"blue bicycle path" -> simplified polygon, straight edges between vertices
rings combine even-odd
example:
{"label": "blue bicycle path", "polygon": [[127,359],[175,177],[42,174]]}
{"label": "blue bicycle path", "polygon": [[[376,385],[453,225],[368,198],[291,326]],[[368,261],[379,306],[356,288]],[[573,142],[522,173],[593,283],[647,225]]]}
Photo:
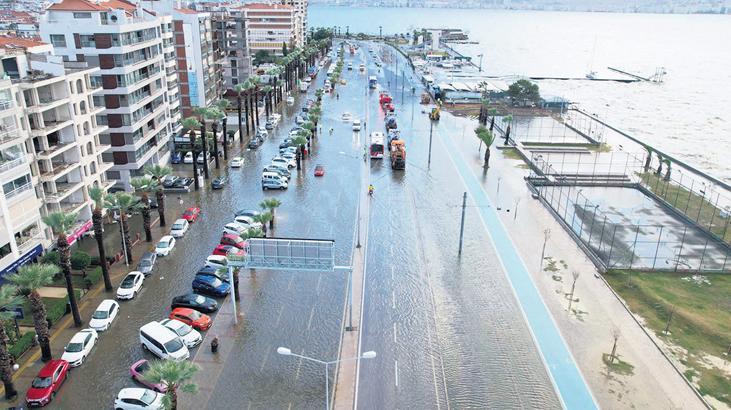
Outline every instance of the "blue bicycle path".
{"label": "blue bicycle path", "polygon": [[449,136],[444,136],[442,132],[436,132],[447,149],[448,154],[462,178],[470,194],[476,203],[490,205],[477,207],[480,216],[488,230],[499,259],[515,293],[538,348],[563,405],[568,409],[598,409],[597,404],[578,367],[532,279],[523,261],[518,254],[494,207],[490,201],[480,182],[463,160],[457,147]]}

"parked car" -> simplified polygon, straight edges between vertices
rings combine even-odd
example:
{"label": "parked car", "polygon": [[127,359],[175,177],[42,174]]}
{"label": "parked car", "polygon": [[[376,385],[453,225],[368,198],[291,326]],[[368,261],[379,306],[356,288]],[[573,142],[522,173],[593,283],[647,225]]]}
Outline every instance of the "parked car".
{"label": "parked car", "polygon": [[252,217],[242,215],[235,217],[234,222],[240,224],[247,226],[247,228],[251,228],[260,229],[262,228],[262,224],[258,222],[255,222]]}
{"label": "parked car", "polygon": [[174,297],[171,303],[171,309],[180,308],[190,308],[205,313],[212,313],[219,309],[218,301],[193,292]]}
{"label": "parked car", "polygon": [[186,219],[180,218],[175,221],[171,227],[170,236],[177,238],[183,237],[189,228],[189,223]]}
{"label": "parked car", "polygon": [[126,275],[120,284],[116,294],[117,299],[126,300],[132,299],[136,297],[137,293],[139,293],[142,287],[145,275],[141,272],[137,271],[132,271]]}
{"label": "parked car", "polygon": [[285,165],[278,163],[274,163],[267,165],[263,170],[263,172],[274,172],[288,179],[291,175],[289,168]]}
{"label": "parked car", "polygon": [[305,123],[306,121],[304,117],[300,115],[297,115],[295,118],[295,124],[300,125]]}
{"label": "parked car", "polygon": [[318,164],[317,166],[316,164],[314,171],[314,175],[318,177],[323,176],[324,176],[325,172],[324,166],[320,164]]}
{"label": "parked car", "polygon": [[231,245],[239,249],[243,249],[246,241],[239,236],[239,235],[224,233],[220,240],[220,244],[227,245]]}
{"label": "parked car", "polygon": [[93,314],[89,324],[90,327],[96,331],[103,331],[108,329],[118,314],[119,310],[119,305],[115,300],[107,299],[102,301]]}
{"label": "parked car", "polygon": [[268,130],[273,130],[274,126],[274,124],[271,120],[267,120],[265,123],[265,129]]}
{"label": "parked car", "polygon": [[172,185],[171,188],[184,188],[188,187],[193,183],[193,179],[191,178],[177,178]]}
{"label": "parked car", "polygon": [[358,119],[354,119],[352,125],[352,130],[355,131],[360,131],[361,129],[361,121]]}
{"label": "parked car", "polygon": [[352,117],[350,113],[348,112],[344,112],[342,115],[342,120],[345,121],[350,121]]}
{"label": "parked car", "polygon": [[210,152],[206,151],[205,156],[205,160],[204,157],[203,152],[200,152],[197,157],[196,162],[199,164],[204,164],[204,161],[206,161],[210,162],[211,158],[211,156]]}
{"label": "parked car", "polygon": [[212,253],[212,255],[216,255],[225,256],[227,255],[228,251],[234,247],[230,245],[226,245],[218,244],[214,249]]}
{"label": "parked car", "polygon": [[[200,269],[196,272],[196,276],[198,275],[211,276],[215,277],[224,282],[230,283],[227,271],[219,269],[210,265],[206,265]],[[241,249],[237,251],[243,252]]]}
{"label": "parked car", "polygon": [[146,359],[142,359],[132,364],[129,370],[130,377],[137,382],[149,388],[158,392],[164,393],[167,391],[167,387],[162,383],[155,384],[145,380],[144,377],[144,372],[149,369],[149,363]]}
{"label": "parked car", "polygon": [[201,334],[190,326],[180,321],[171,319],[164,319],[159,322],[161,324],[174,332],[185,343],[187,348],[190,349],[199,345],[202,341]]}
{"label": "parked car", "polygon": [[252,137],[247,146],[251,149],[255,149],[262,145],[263,141],[263,139],[261,137],[257,136],[253,137]]}
{"label": "parked car", "polygon": [[234,157],[230,162],[230,166],[233,168],[238,168],[243,166],[244,161],[242,157]]}
{"label": "parked car", "polygon": [[186,164],[192,164],[193,162],[193,153],[191,152],[187,152],[184,157],[183,159],[183,163]]}
{"label": "parked car", "polygon": [[176,242],[175,238],[169,235],[167,235],[162,237],[156,246],[155,251],[158,256],[168,256],[171,251],[174,247]]}
{"label": "parked car", "polygon": [[156,253],[152,252],[145,252],[140,258],[137,267],[137,271],[141,272],[146,275],[150,275],[151,274],[157,259]]}
{"label": "parked car", "polygon": [[164,188],[168,188],[172,187],[175,182],[175,181],[179,179],[177,176],[173,175],[166,175],[166,176],[162,178],[161,183],[163,187]]}
{"label": "parked car", "polygon": [[283,165],[289,168],[290,169],[296,167],[296,161],[293,159],[287,159],[282,157],[276,156],[278,157],[274,157],[271,161],[272,164],[278,164]]}
{"label": "parked car", "polygon": [[68,361],[61,359],[54,359],[45,364],[31,383],[30,387],[26,393],[26,402],[29,407],[41,407],[50,403],[68,377],[69,365]]}
{"label": "parked car", "polygon": [[217,297],[225,297],[230,291],[230,285],[216,278],[211,276],[197,275],[192,282],[192,289],[197,293],[205,294]]}
{"label": "parked car", "polygon": [[261,135],[265,138],[268,137],[268,132],[264,124],[260,124],[256,130],[257,134]]}
{"label": "parked car", "polygon": [[171,155],[171,163],[174,164],[180,164],[182,161],[182,154],[179,152],[173,152]]}
{"label": "parked car", "polygon": [[219,176],[212,181],[211,185],[212,189],[223,189],[225,186],[227,182],[227,178],[224,176]]}
{"label": "parked car", "polygon": [[229,223],[223,226],[223,234],[229,234],[239,236],[244,233],[249,229],[245,226],[240,224],[234,223]]}
{"label": "parked car", "polygon": [[280,150],[289,148],[294,146],[293,145],[292,138],[287,137],[279,146],[279,148]]}
{"label": "parked car", "polygon": [[288,183],[283,181],[284,180],[279,180],[273,179],[275,180],[263,180],[262,183],[262,189],[265,190],[273,189],[280,190],[284,190],[288,188]]}
{"label": "parked car", "polygon": [[292,146],[288,146],[290,147],[280,148],[279,151],[280,156],[285,156],[282,154],[290,154],[294,156],[293,158],[296,158],[297,147]]}
{"label": "parked car", "polygon": [[228,262],[226,256],[216,255],[211,255],[207,257],[206,262],[206,266],[209,266],[218,269],[226,269],[228,264]]}
{"label": "parked car", "polygon": [[196,207],[188,207],[184,213],[183,212],[182,218],[188,221],[189,222],[196,222],[199,217],[201,212],[200,208]]}
{"label": "parked car", "polygon": [[139,331],[140,341],[143,349],[148,351],[159,358],[167,360],[181,361],[186,360],[190,357],[190,353],[182,340],[175,333],[158,322],[153,321],[141,327]]}
{"label": "parked car", "polygon": [[115,399],[114,406],[115,410],[137,410],[142,409],[146,410],[153,409],[157,410],[164,408],[163,403],[163,399],[164,395],[149,389],[139,388],[122,388]]}
{"label": "parked car", "polygon": [[295,153],[287,151],[284,152],[280,152],[280,154],[279,156],[288,160],[294,161],[296,165],[296,157]]}
{"label": "parked car", "polygon": [[81,365],[89,354],[90,354],[98,339],[98,333],[93,329],[83,329],[74,335],[64,349],[61,359],[69,363],[70,367],[77,367]]}
{"label": "parked car", "polygon": [[203,331],[208,330],[212,323],[210,317],[195,310],[188,308],[175,308],[170,314],[169,318],[172,319],[178,320],[189,325],[198,330]]}
{"label": "parked car", "polygon": [[248,217],[257,216],[261,214],[261,212],[260,211],[251,209],[242,209],[235,212],[235,216],[250,216]]}

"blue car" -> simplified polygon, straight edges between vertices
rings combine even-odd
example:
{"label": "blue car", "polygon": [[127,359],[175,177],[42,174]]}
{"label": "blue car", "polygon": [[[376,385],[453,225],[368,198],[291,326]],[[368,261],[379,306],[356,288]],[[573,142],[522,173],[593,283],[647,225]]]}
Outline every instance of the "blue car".
{"label": "blue car", "polygon": [[173,152],[171,155],[171,163],[174,164],[180,164],[182,161],[182,154],[179,152]]}
{"label": "blue car", "polygon": [[216,297],[224,297],[230,293],[230,285],[213,276],[201,275],[197,275],[192,283],[193,292],[210,295]]}

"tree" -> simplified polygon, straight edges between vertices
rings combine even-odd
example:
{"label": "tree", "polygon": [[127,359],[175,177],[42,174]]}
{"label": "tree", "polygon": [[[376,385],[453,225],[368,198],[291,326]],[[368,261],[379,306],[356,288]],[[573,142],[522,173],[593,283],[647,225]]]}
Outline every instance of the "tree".
{"label": "tree", "polygon": [[157,182],[148,176],[144,177],[136,177],[130,180],[130,184],[134,187],[136,192],[141,192],[141,202],[139,205],[142,215],[143,221],[143,226],[146,237],[146,242],[152,242],[150,206],[149,193],[157,189]]}
{"label": "tree", "polygon": [[43,363],[52,360],[52,354],[50,344],[50,335],[47,317],[46,308],[38,291],[39,288],[52,284],[54,275],[58,272],[58,266],[51,264],[38,264],[31,264],[20,267],[16,273],[6,276],[7,281],[17,286],[18,293],[27,299],[32,309],[34,325],[41,351]]}
{"label": "tree", "polygon": [[[252,220],[261,224],[262,225],[262,229],[261,230],[264,235],[262,236],[266,236],[266,226],[272,219],[272,214],[269,212],[263,212],[259,214],[252,216]],[[243,239],[247,239],[249,238],[245,238]]]}
{"label": "tree", "polygon": [[21,304],[21,299],[17,294],[17,287],[7,284],[0,288],[0,377],[3,381],[6,400],[12,400],[17,396],[17,392],[14,386],[13,379],[13,359],[8,350],[7,343],[8,337],[6,333],[6,325],[14,319],[14,314],[10,311]]}
{"label": "tree", "polygon": [[259,203],[262,209],[268,210],[271,215],[271,219],[269,222],[270,228],[273,228],[274,224],[275,212],[276,208],[277,208],[282,204],[281,201],[275,198],[268,198]]}
{"label": "tree", "polygon": [[482,143],[486,144],[486,149],[484,157],[484,167],[489,167],[490,152],[490,148],[494,141],[495,137],[493,133],[489,131],[486,127],[480,125],[475,129],[475,133]]}
{"label": "tree", "polygon": [[199,184],[197,162],[197,156],[195,134],[195,129],[200,127],[201,125],[197,118],[193,117],[186,117],[181,123],[183,127],[189,131],[189,137],[191,146],[191,150],[193,158],[192,164],[194,185],[196,192],[199,188]]}
{"label": "tree", "polygon": [[77,218],[77,213],[68,214],[61,212],[54,212],[42,218],[43,222],[53,230],[57,234],[56,245],[59,255],[59,264],[64,275],[67,289],[68,297],[74,321],[76,327],[80,327],[82,323],[80,316],[75,294],[71,275],[70,258],[70,251],[66,233],[72,229],[76,222]]}
{"label": "tree", "polygon": [[166,388],[166,392],[163,400],[163,404],[166,409],[176,410],[178,402],[178,390],[188,393],[195,393],[197,390],[197,385],[191,382],[194,375],[199,369],[198,365],[188,361],[156,360],[149,363],[149,367],[143,374],[144,380],[156,384],[163,384]]}
{"label": "tree", "polygon": [[525,79],[521,79],[510,85],[508,89],[508,94],[514,101],[518,102],[525,101],[538,102],[540,99],[539,86]]}
{"label": "tree", "polygon": [[332,33],[330,29],[319,27],[321,28],[316,29],[312,35],[312,39],[317,40],[322,40],[329,39],[332,37]]}
{"label": "tree", "polygon": [[140,209],[140,205],[138,199],[129,193],[123,192],[118,192],[114,194],[108,194],[105,198],[105,208],[114,211],[119,212],[119,222],[121,235],[123,239],[123,246],[127,264],[132,264],[133,262],[129,232],[128,214],[129,214]]}
{"label": "tree", "polygon": [[[297,152],[296,156],[297,162],[297,170],[301,169],[301,164],[300,162],[303,157],[304,150],[304,146],[307,142],[307,138],[302,134],[298,134],[297,136],[292,139],[292,143],[297,147]],[[304,130],[308,132],[310,131]]]}
{"label": "tree", "polygon": [[[94,234],[97,245],[100,265],[102,270],[102,274],[106,291],[111,291],[113,288],[109,273],[109,266],[106,258],[106,254],[103,241],[103,227],[102,210],[104,207],[104,190],[98,187],[91,187],[89,190],[89,195],[94,202],[95,206],[92,214],[92,218]],[[158,202],[159,206],[161,206],[159,200]]]}
{"label": "tree", "polygon": [[165,213],[165,196],[162,184],[164,178],[172,173],[172,168],[165,166],[159,165],[149,165],[143,168],[145,175],[148,175],[157,181],[156,198],[158,206],[158,213],[160,221],[160,227],[166,227]]}
{"label": "tree", "polygon": [[287,56],[288,54],[288,48],[286,42],[282,42],[282,54],[283,56]]}
{"label": "tree", "polygon": [[254,65],[258,65],[269,62],[271,61],[271,57],[269,51],[265,50],[260,50],[255,53],[254,60]]}
{"label": "tree", "polygon": [[647,145],[643,145],[643,147],[647,152],[647,154],[645,158],[644,168],[644,172],[646,173],[650,170],[649,169],[651,163],[653,152],[653,148]]}
{"label": "tree", "polygon": [[671,160],[667,158],[664,158],[663,161],[665,163],[666,167],[666,171],[664,176],[664,180],[666,181],[670,181],[671,175]]}

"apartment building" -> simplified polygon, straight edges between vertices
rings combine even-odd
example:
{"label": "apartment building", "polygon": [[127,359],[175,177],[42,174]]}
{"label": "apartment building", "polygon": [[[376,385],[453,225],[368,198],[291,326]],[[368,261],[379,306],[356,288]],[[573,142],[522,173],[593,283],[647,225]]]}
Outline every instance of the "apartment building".
{"label": "apartment building", "polygon": [[296,43],[297,47],[302,47],[306,43],[306,39],[308,28],[307,22],[308,10],[307,12],[308,4],[308,0],[282,0],[282,4],[288,5],[292,6],[295,10],[295,14],[297,21],[298,27],[295,32],[296,38]]}
{"label": "apartment building", "polygon": [[256,3],[251,3],[229,9],[234,13],[240,13],[242,18],[246,21],[246,38],[248,51],[254,57],[258,51],[266,51],[271,55],[282,56],[284,43],[289,50],[304,44],[297,34],[301,29],[295,8],[289,5]]}
{"label": "apartment building", "polygon": [[97,123],[109,127],[101,136],[101,143],[111,145],[111,149],[103,155],[105,161],[113,163],[113,167],[107,172],[107,177],[117,181],[118,186],[128,190],[130,178],[142,175],[144,165],[168,162],[171,136],[179,125],[169,118],[176,110],[170,106],[175,90],[169,87],[168,79],[172,79],[171,70],[166,70],[166,55],[169,59],[174,51],[172,35],[168,33],[172,21],[142,7],[142,3],[134,4],[125,0],[55,0],[40,18],[41,39],[54,45],[55,53],[72,62],[84,62],[101,70],[92,77],[92,84],[103,88],[94,100],[107,109],[97,116]]}
{"label": "apartment building", "polygon": [[100,135],[108,129],[95,121],[105,108],[95,105],[94,96],[102,90],[91,81],[100,69],[88,67],[84,62],[64,62],[61,56],[54,56],[52,46],[34,40],[0,37],[1,76],[9,79],[0,80],[0,181],[2,188],[0,195],[0,277],[35,259],[52,242],[53,232],[42,223],[41,216],[60,211],[78,214],[77,225],[68,233],[71,244],[91,227],[92,202],[88,192],[89,187],[97,186],[107,189],[114,183],[107,180],[105,173],[113,165],[104,162],[102,156],[110,147],[101,143]]}

